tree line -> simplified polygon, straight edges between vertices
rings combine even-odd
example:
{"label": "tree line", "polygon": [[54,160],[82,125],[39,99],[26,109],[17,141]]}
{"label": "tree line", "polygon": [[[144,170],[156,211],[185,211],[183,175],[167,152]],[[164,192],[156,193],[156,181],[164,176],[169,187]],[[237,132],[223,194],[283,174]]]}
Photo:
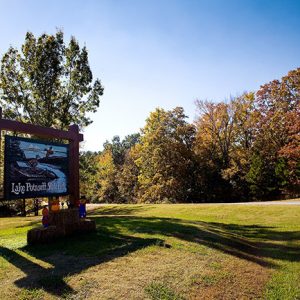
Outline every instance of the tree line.
{"label": "tree line", "polygon": [[[291,71],[279,80],[275,80],[261,86],[258,91],[246,93],[223,102],[196,100],[197,118],[193,124],[188,123],[183,108],[179,107],[169,110],[158,108],[150,114],[140,132],[127,136],[122,140],[117,136],[105,143],[103,151],[95,153],[82,151],[80,161],[80,175],[81,192],[93,201],[100,201],[120,203],[234,201],[273,198],[299,195],[300,153],[300,68]],[[68,43],[64,43],[64,35],[62,30],[53,35],[46,34],[36,37],[30,32],[26,33],[25,40],[20,49],[11,46],[1,59],[0,70],[0,105],[3,109],[4,118],[66,130],[71,123],[77,123],[82,130],[92,122],[87,114],[98,109],[104,89],[99,79],[93,79],[86,47],[81,48],[75,37],[71,37]],[[1,185],[3,172],[3,151],[1,151],[0,164],[0,194],[3,189]]]}
{"label": "tree line", "polygon": [[117,136],[105,143],[103,151],[97,153],[89,152],[82,152],[80,161],[81,171],[81,192],[93,201],[99,201],[117,203],[137,203],[218,202],[274,199],[289,196],[299,196],[300,176],[300,68],[291,71],[279,80],[275,80],[261,86],[257,92],[246,92],[239,96],[223,102],[196,100],[197,118],[193,124],[189,123],[182,107],[166,110],[158,108],[151,112],[140,132],[126,137],[122,140]]}

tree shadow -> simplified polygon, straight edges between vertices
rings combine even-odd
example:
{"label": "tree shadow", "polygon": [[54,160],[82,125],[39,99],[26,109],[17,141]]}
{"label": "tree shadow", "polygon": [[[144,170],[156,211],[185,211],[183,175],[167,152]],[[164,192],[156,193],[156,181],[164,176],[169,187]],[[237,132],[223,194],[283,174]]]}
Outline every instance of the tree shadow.
{"label": "tree shadow", "polygon": [[248,238],[261,239],[265,239],[275,241],[293,241],[300,240],[300,231],[286,231],[284,232],[280,231],[276,231],[276,227],[271,226],[249,225],[243,225],[243,226],[236,224],[227,224],[212,222],[210,225],[223,230],[229,231],[236,234],[241,235]]}
{"label": "tree shadow", "polygon": [[40,219],[33,221],[27,220],[26,223],[25,223],[21,225],[15,227],[17,228],[30,227],[39,226],[41,224],[41,220],[39,220],[43,217],[40,217]]}
{"label": "tree shadow", "polygon": [[[159,245],[163,243],[157,239],[132,237],[119,234],[112,234],[108,237],[103,236],[103,232],[99,231],[100,232],[68,237],[60,240],[52,244],[44,245],[27,246],[20,248],[21,252],[0,246],[0,255],[16,267],[26,274],[26,276],[13,282],[20,288],[33,289],[42,289],[51,294],[58,296],[63,296],[69,294],[74,294],[75,292],[66,282],[65,277],[77,274],[90,267],[101,264],[136,251],[154,244]],[[46,263],[48,267],[44,267],[26,257],[27,254],[36,259],[41,261],[42,265]]]}
{"label": "tree shadow", "polygon": [[[68,284],[65,277],[79,273],[88,268],[126,255],[151,245],[166,245],[166,240],[171,237],[184,241],[206,246],[207,247],[235,257],[249,261],[268,268],[277,268],[281,266],[279,260],[285,261],[300,262],[299,252],[300,248],[296,243],[291,246],[291,242],[300,240],[300,232],[279,232],[276,228],[256,225],[244,225],[189,221],[184,221],[179,219],[129,216],[123,216],[124,210],[118,210],[122,216],[111,216],[110,213],[115,213],[115,209],[104,216],[95,215],[90,217],[98,224],[96,233],[83,234],[62,239],[52,244],[44,245],[26,246],[16,250],[12,250],[5,247],[0,247],[0,255],[25,273],[25,277],[16,280],[15,284],[21,288],[41,288],[54,295],[59,296],[75,292]],[[26,254],[31,255],[30,259]]]}
{"label": "tree shadow", "polygon": [[292,240],[300,240],[300,232],[296,231],[290,232],[284,232],[276,231],[273,227],[269,227],[254,225],[246,225],[215,223],[204,222],[184,221],[176,219],[160,218],[124,217],[120,218],[116,217],[106,217],[94,218],[97,223],[111,228],[113,225],[117,228],[125,228],[129,231],[135,233],[174,237],[182,240],[199,244],[218,250],[224,253],[256,263],[262,266],[274,268],[279,267],[275,260],[292,261],[300,261],[299,251],[300,247],[286,245]]}
{"label": "tree shadow", "polygon": [[124,207],[121,205],[117,205],[119,206],[112,206],[106,207],[108,206],[102,206],[98,208],[93,209],[88,212],[89,216],[106,215],[117,215],[121,216],[122,215],[124,216],[133,215],[137,213],[142,211],[149,210],[150,207],[145,207],[145,205],[137,205],[130,207],[124,205]]}
{"label": "tree shadow", "polygon": [[[49,269],[40,266],[39,264],[35,263],[16,252],[16,251],[0,246],[0,254],[8,261],[23,272],[26,273],[26,277],[16,280],[15,283],[18,287],[23,288],[42,288],[46,291],[56,295],[63,295],[64,293],[68,293],[73,292],[72,288],[68,286],[66,282],[63,280],[63,276],[57,276],[55,272],[55,268],[50,267]],[[49,284],[44,280],[47,276],[49,280]]]}

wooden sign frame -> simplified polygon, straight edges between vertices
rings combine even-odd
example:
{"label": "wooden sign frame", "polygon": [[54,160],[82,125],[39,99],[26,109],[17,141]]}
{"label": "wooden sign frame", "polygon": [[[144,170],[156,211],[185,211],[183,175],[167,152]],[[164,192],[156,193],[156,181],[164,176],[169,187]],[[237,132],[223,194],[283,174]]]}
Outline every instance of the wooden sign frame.
{"label": "wooden sign frame", "polygon": [[6,130],[23,133],[30,134],[40,137],[49,138],[54,138],[68,140],[69,142],[69,189],[70,203],[74,206],[78,202],[80,197],[79,182],[79,143],[83,141],[83,134],[79,133],[79,129],[78,125],[73,125],[69,126],[69,130],[67,131],[35,125],[6,119],[2,119],[2,108],[0,108],[0,141],[1,139],[1,131]]}

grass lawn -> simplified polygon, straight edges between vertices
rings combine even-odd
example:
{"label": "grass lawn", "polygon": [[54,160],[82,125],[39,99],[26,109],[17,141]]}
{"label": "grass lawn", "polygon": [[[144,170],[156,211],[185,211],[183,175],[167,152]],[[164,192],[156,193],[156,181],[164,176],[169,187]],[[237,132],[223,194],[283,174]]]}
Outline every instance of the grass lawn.
{"label": "grass lawn", "polygon": [[174,299],[300,299],[300,206],[280,205],[187,205],[104,205],[90,212],[89,216],[97,222],[97,232],[61,240],[54,244],[31,247],[26,244],[26,232],[31,228],[40,224],[40,217],[12,218],[0,218],[0,299]]}

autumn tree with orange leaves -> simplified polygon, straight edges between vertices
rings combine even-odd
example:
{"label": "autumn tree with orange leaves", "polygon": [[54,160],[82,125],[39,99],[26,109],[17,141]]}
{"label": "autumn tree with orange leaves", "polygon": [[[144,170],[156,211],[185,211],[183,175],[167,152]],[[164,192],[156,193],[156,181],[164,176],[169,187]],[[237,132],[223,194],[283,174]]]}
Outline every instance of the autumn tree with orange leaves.
{"label": "autumn tree with orange leaves", "polygon": [[[96,174],[91,174],[93,188],[97,187],[96,195],[99,201],[124,203],[199,202],[224,202],[275,199],[288,196],[295,197],[300,193],[300,68],[290,72],[279,80],[275,80],[261,86],[257,92],[246,92],[227,101],[195,101],[198,115],[193,125],[188,123],[183,108],[178,107],[172,110],[156,109],[149,116],[139,134],[126,137],[122,142],[119,137],[114,137],[111,142],[105,143],[103,151],[92,158],[97,162]],[[85,189],[89,181],[85,180]]]}

